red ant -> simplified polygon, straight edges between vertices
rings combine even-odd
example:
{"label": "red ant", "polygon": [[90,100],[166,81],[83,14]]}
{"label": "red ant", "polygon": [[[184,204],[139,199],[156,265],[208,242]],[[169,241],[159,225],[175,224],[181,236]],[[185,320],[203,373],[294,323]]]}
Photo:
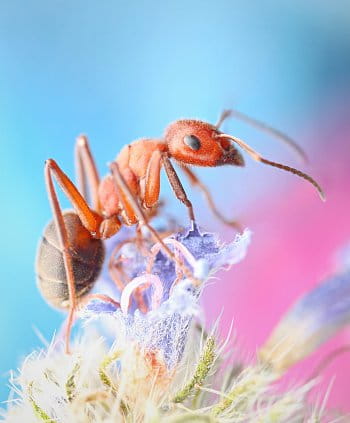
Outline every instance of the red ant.
{"label": "red ant", "polygon": [[[178,120],[169,125],[162,139],[141,139],[125,146],[114,161],[109,165],[111,173],[100,181],[94,160],[86,137],[82,136],[78,137],[75,151],[79,190],[53,159],[47,160],[45,164],[45,179],[49,198],[53,213],[53,220],[46,228],[38,250],[37,261],[38,284],[43,295],[50,304],[60,308],[69,308],[66,333],[66,349],[69,350],[69,341],[73,318],[77,305],[91,298],[99,298],[116,303],[111,299],[101,294],[87,295],[97,278],[104,259],[104,249],[101,240],[109,238],[116,234],[123,224],[130,225],[146,226],[153,237],[160,244],[167,255],[177,262],[177,258],[149,223],[149,219],[157,205],[160,192],[160,173],[163,166],[176,196],[187,208],[191,222],[195,225],[195,218],[192,204],[188,198],[172,163],[172,159],[179,163],[192,184],[201,189],[207,198],[210,208],[219,219],[236,227],[236,222],[226,220],[217,209],[208,190],[193,173],[189,166],[215,167],[225,165],[244,166],[244,159],[234,144],[242,148],[255,160],[293,173],[311,182],[317,189],[323,200],[324,194],[319,185],[308,175],[294,168],[265,159],[242,140],[219,130],[221,124],[229,115],[234,115],[282,139],[298,150],[293,141],[279,132],[244,115],[231,111],[225,111],[216,125],[197,120]],[[52,179],[55,179],[73,206],[74,212],[62,212]],[[92,206],[87,203],[87,191],[91,194]],[[183,267],[183,272],[187,277],[191,277],[191,272]]]}

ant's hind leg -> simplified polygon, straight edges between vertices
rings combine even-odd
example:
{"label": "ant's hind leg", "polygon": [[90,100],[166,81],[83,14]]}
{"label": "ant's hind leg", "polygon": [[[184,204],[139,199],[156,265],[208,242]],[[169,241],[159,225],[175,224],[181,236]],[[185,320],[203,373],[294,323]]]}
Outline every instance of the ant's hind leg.
{"label": "ant's hind leg", "polygon": [[79,190],[84,198],[88,199],[88,193],[91,198],[93,209],[99,212],[100,210],[98,191],[100,180],[96,165],[90,148],[88,139],[85,135],[81,135],[76,139],[75,154],[76,177]]}
{"label": "ant's hind leg", "polygon": [[59,245],[62,252],[67,280],[69,299],[69,311],[68,315],[65,335],[66,353],[69,353],[69,343],[71,330],[74,320],[74,316],[77,303],[76,294],[75,283],[72,262],[69,250],[69,245],[68,236],[63,217],[62,212],[55,189],[52,178],[50,166],[46,164],[45,169],[45,178],[49,199],[53,213],[53,216],[57,232]]}
{"label": "ant's hind leg", "polygon": [[74,275],[72,261],[69,249],[70,245],[67,230],[57,195],[53,180],[57,182],[73,206],[82,224],[90,233],[94,233],[96,237],[100,236],[99,230],[103,219],[89,207],[85,200],[73,183],[57,164],[54,160],[48,159],[45,163],[45,180],[49,199],[53,214],[53,217],[58,237],[59,247],[62,253],[68,288],[69,304],[69,309],[66,330],[66,352],[69,353],[69,343],[71,330],[74,320],[74,315],[77,304],[76,292]]}
{"label": "ant's hind leg", "polygon": [[[45,163],[45,176],[48,192],[54,192],[54,189],[52,181],[52,175],[71,203],[79,217],[83,225],[90,233],[94,233],[98,236],[98,231],[103,218],[91,209],[84,198],[70,179],[61,169],[53,159],[48,159]],[[49,186],[49,178],[51,180],[52,190]]]}

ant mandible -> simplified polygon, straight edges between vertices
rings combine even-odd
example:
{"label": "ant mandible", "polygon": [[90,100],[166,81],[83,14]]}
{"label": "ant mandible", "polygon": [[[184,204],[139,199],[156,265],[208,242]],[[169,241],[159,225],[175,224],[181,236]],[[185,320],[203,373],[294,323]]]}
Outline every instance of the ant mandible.
{"label": "ant mandible", "polygon": [[[176,262],[176,257],[149,223],[149,216],[157,205],[160,192],[160,173],[163,166],[176,197],[187,207],[192,226],[196,224],[193,207],[172,164],[172,158],[179,164],[192,185],[197,186],[205,195],[209,206],[216,216],[225,223],[237,227],[236,222],[225,219],[215,206],[209,191],[188,166],[215,167],[225,165],[244,166],[244,160],[236,145],[250,155],[253,159],[295,174],[305,179],[315,186],[323,200],[325,196],[320,186],[308,175],[294,168],[265,159],[242,140],[238,138],[220,131],[221,124],[228,116],[235,116],[283,140],[303,155],[299,147],[289,138],[280,132],[236,111],[224,111],[216,125],[197,120],[177,120],[168,126],[162,139],[141,139],[125,146],[114,161],[109,166],[111,173],[100,181],[96,166],[86,136],[80,136],[77,140],[75,153],[79,190],[53,159],[47,160],[45,164],[45,179],[49,198],[53,214],[53,219],[46,228],[38,250],[36,266],[37,270],[39,288],[47,301],[56,307],[69,309],[66,330],[66,351],[69,352],[69,338],[77,306],[91,299],[98,298],[119,305],[112,299],[102,294],[88,294],[99,274],[104,258],[104,249],[102,241],[115,235],[123,224],[130,225],[146,226],[155,240],[160,243],[165,253]],[[62,211],[53,182],[54,178],[73,206],[74,211]],[[183,273],[188,277],[192,276],[187,268],[183,267]],[[92,206],[88,204],[88,191],[92,200]]]}

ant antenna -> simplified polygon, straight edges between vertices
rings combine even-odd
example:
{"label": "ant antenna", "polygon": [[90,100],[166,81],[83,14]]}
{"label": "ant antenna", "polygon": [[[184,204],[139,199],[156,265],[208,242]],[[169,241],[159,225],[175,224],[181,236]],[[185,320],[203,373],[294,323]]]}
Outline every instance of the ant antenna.
{"label": "ant antenna", "polygon": [[309,175],[298,170],[292,167],[268,160],[264,158],[247,144],[242,140],[236,137],[226,134],[219,134],[215,136],[218,138],[226,138],[230,139],[236,143],[244,150],[255,160],[263,163],[292,173],[310,182],[317,190],[322,201],[325,201],[325,195],[322,189],[318,183]]}
{"label": "ant antenna", "polygon": [[271,136],[283,142],[289,146],[299,157],[304,164],[309,162],[308,158],[306,154],[300,146],[290,137],[284,133],[279,130],[272,127],[263,122],[257,120],[239,111],[233,109],[231,110],[224,110],[219,118],[218,122],[215,126],[219,129],[222,123],[229,117],[233,117],[244,122],[261,131],[266,133]]}

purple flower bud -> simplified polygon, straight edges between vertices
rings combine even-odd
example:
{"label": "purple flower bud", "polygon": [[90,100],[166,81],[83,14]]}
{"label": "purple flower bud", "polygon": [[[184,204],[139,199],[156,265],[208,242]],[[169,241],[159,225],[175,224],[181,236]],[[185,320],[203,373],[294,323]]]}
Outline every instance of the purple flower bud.
{"label": "purple flower bud", "polygon": [[271,363],[276,370],[283,371],[307,355],[311,353],[322,343],[327,340],[346,324],[350,322],[350,269],[346,268],[343,272],[335,275],[327,279],[299,300],[295,304],[283,318],[274,330],[270,337],[263,347],[260,354],[264,361]]}

